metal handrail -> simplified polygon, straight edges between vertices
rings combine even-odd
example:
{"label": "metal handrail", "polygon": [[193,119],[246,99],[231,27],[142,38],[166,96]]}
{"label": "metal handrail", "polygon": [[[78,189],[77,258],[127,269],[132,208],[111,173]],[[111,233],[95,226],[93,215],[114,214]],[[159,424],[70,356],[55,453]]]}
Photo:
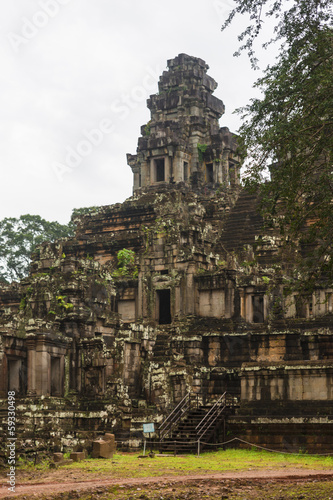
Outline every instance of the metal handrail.
{"label": "metal handrail", "polygon": [[228,392],[224,392],[218,400],[206,414],[196,427],[197,436],[200,440],[212,426],[216,421],[222,412],[223,412],[227,405],[226,401],[227,393]]}
{"label": "metal handrail", "polygon": [[202,431],[198,433],[198,438],[201,439],[211,428],[216,421],[220,415],[224,410],[226,407],[226,405],[222,407],[221,406],[218,410],[217,408],[216,414],[211,416],[211,418],[206,427]]}
{"label": "metal handrail", "polygon": [[211,413],[215,411],[216,407],[220,405],[221,400],[225,397],[227,393],[225,391],[216,402],[205,415],[203,418],[196,427],[196,432],[202,426],[204,425],[205,421],[209,418]]}
{"label": "metal handrail", "polygon": [[166,418],[162,423],[159,428],[159,435],[160,439],[163,439],[179,421],[187,412],[190,406],[190,391],[184,397]]}

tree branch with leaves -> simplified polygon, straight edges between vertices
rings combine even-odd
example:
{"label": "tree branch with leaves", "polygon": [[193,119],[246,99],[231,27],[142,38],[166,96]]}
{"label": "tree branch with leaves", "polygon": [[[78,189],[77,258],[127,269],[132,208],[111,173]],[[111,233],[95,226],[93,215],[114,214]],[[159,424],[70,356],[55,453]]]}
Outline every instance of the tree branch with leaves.
{"label": "tree branch with leaves", "polygon": [[271,39],[265,41],[264,48],[275,42],[280,42],[281,50],[274,64],[267,67],[262,76],[254,85],[262,91],[262,97],[253,100],[246,106],[238,110],[244,123],[239,130],[242,153],[248,160],[248,166],[244,176],[245,185],[260,192],[262,201],[261,207],[266,220],[276,223],[287,241],[293,239],[299,241],[301,249],[298,264],[303,278],[297,284],[310,291],[322,278],[332,283],[333,277],[333,169],[332,165],[333,147],[333,82],[332,75],[333,51],[332,6],[328,1],[296,0],[287,3],[282,0],[236,0],[236,6],[222,28],[229,26],[237,14],[250,14],[250,25],[238,36],[242,43],[236,55],[243,51],[247,51],[253,67],[257,67],[258,61],[255,54],[254,43],[260,32],[265,18],[272,18],[276,20]]}
{"label": "tree branch with leaves", "polygon": [[18,281],[28,275],[30,263],[31,255],[35,248],[44,241],[54,241],[60,238],[67,238],[73,236],[75,227],[71,224],[67,225],[62,225],[57,222],[49,222],[37,215],[31,215],[27,214],[16,218],[6,218],[0,221],[0,281],[5,282]]}

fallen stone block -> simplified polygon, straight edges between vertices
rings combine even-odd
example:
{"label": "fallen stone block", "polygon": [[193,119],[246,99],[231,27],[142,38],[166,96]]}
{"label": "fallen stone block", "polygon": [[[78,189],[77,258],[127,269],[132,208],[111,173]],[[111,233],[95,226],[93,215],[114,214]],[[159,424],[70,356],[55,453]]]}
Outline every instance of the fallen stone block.
{"label": "fallen stone block", "polygon": [[80,462],[80,461],[85,459],[85,453],[83,452],[72,452],[70,455],[70,459],[74,460],[72,461],[75,462]]}
{"label": "fallen stone block", "polygon": [[109,445],[112,450],[113,453],[115,453],[116,449],[115,435],[113,434],[106,433],[104,437],[103,436],[103,440],[109,442]]}
{"label": "fallen stone block", "polygon": [[112,458],[113,455],[112,442],[111,445],[109,441],[101,440],[95,440],[97,441],[93,441],[92,459],[93,458]]}
{"label": "fallen stone block", "polygon": [[53,456],[53,461],[56,463],[63,461],[64,459],[63,453],[54,453]]}

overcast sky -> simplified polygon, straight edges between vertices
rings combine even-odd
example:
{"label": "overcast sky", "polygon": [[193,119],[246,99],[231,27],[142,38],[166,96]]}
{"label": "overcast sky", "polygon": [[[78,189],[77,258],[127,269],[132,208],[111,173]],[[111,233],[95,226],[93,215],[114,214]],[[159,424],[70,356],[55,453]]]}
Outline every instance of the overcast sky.
{"label": "overcast sky", "polygon": [[[219,123],[235,132],[240,125],[239,116],[232,114],[235,108],[245,105],[255,93],[251,85],[260,75],[252,70],[245,54],[237,59],[232,56],[238,46],[237,35],[246,24],[246,19],[241,19],[230,29],[222,33],[220,28],[234,3],[230,0],[16,0],[3,4],[1,19],[0,129],[1,193],[0,218],[15,217],[28,213],[38,214],[47,219],[68,223],[73,208],[97,205],[105,205],[123,201],[132,194],[132,173],[126,162],[126,153],[135,154],[141,125],[150,119],[145,99],[157,92],[158,77],[166,68],[167,61],[182,52],[204,59],[210,67],[208,73],[219,83],[215,95],[224,101],[226,112]],[[263,66],[269,61],[270,55],[266,53]]]}

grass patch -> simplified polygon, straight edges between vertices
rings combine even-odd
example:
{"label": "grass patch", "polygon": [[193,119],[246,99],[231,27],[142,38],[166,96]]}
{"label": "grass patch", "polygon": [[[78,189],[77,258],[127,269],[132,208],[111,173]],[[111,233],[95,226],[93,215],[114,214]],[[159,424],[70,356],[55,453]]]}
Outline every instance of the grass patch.
{"label": "grass patch", "polygon": [[70,464],[62,467],[62,469],[74,470],[91,474],[106,475],[111,478],[144,477],[159,477],[165,475],[172,475],[246,470],[251,469],[258,469],[270,467],[279,468],[290,466],[307,469],[318,469],[333,468],[333,457],[319,457],[302,454],[296,455],[274,454],[263,451],[241,450],[228,449],[230,450],[204,453],[199,457],[195,455],[182,455],[173,457],[161,457],[138,459],[138,453],[125,453],[114,455],[113,459],[88,459],[82,462]]}

